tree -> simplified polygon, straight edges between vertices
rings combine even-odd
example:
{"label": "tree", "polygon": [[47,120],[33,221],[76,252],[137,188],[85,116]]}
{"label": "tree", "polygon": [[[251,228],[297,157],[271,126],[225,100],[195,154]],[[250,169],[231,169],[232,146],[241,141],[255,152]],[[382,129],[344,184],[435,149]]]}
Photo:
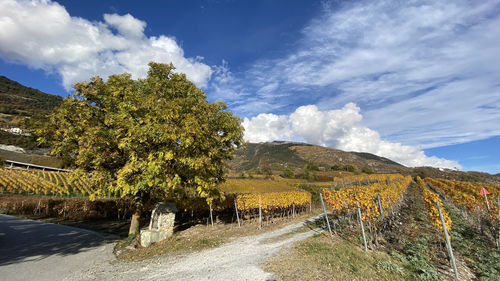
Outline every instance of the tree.
{"label": "tree", "polygon": [[273,173],[273,172],[270,166],[266,165],[263,165],[260,169],[262,174],[266,176],[265,177],[266,179],[270,179],[272,177]]}
{"label": "tree", "polygon": [[368,167],[363,167],[361,171],[363,173],[370,174],[374,174],[374,170],[372,168]]}
{"label": "tree", "polygon": [[231,113],[223,102],[208,103],[204,92],[187,80],[185,74],[173,73],[174,65],[168,64],[150,63],[147,78],[134,80],[128,73],[110,76],[106,82],[98,76],[92,78],[90,82],[77,83],[74,87],[76,91],[72,97],[65,98],[63,104],[52,112],[44,123],[40,125],[36,131],[40,143],[51,143],[53,154],[64,158],[74,167],[77,175],[89,178],[95,190],[90,199],[109,193],[118,194],[132,198],[137,209],[131,219],[130,234],[137,232],[141,213],[146,203],[167,198],[202,197],[210,201],[222,196],[215,187],[225,180],[224,171],[224,161],[231,158],[234,151],[242,144],[243,130],[240,119]]}
{"label": "tree", "polygon": [[334,171],[342,171],[343,169],[343,167],[342,166],[338,164],[334,164],[330,169]]}
{"label": "tree", "polygon": [[350,172],[357,174],[359,173],[359,170],[357,166],[353,164],[349,164],[344,166],[344,170]]}
{"label": "tree", "polygon": [[310,162],[306,165],[305,169],[309,171],[319,171],[319,166],[317,164]]}
{"label": "tree", "polygon": [[283,173],[283,177],[288,178],[292,178],[294,177],[294,173],[292,169],[290,167],[286,167]]}

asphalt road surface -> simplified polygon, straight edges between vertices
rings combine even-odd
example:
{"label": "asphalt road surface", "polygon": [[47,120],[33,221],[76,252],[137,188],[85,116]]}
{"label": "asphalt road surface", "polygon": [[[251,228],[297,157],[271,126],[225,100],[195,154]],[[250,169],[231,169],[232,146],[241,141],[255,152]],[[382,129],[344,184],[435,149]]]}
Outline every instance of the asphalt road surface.
{"label": "asphalt road surface", "polygon": [[52,280],[63,280],[68,276],[78,271],[87,270],[100,263],[105,263],[114,260],[112,252],[113,244],[109,242],[99,234],[91,231],[66,226],[19,218],[0,214],[0,280],[10,281],[23,280]]}

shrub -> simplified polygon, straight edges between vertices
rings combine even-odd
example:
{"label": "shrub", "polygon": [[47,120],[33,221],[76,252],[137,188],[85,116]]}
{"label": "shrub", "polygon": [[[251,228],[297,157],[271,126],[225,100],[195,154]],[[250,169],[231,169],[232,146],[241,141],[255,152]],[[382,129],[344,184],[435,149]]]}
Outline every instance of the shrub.
{"label": "shrub", "polygon": [[308,171],[319,171],[319,168],[317,164],[311,163],[309,163],[307,164],[305,169]]}

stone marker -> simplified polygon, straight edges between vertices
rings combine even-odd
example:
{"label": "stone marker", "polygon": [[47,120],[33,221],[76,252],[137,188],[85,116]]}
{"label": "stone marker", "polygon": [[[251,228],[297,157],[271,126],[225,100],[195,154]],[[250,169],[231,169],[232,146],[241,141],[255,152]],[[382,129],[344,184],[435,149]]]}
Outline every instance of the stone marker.
{"label": "stone marker", "polygon": [[159,242],[173,235],[174,226],[175,220],[175,213],[178,211],[174,203],[167,202],[161,202],[156,204],[152,212],[149,229],[145,229],[141,230],[141,246],[147,247],[153,243]]}

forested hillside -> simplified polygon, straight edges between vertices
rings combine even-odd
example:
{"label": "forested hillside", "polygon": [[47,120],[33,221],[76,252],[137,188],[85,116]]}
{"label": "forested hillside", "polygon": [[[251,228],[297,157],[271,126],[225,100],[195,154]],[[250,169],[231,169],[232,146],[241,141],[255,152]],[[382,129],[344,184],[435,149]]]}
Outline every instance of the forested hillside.
{"label": "forested hillside", "polygon": [[0,76],[0,113],[16,116],[29,117],[45,113],[62,103],[62,97],[42,92],[36,89],[26,87],[4,76]]}
{"label": "forested hillside", "polygon": [[[0,129],[0,144],[7,145],[12,145],[30,150],[37,147],[35,142],[29,134],[29,122],[34,119],[47,113],[55,107],[62,103],[62,97],[42,92],[36,89],[26,87],[4,76],[0,76]],[[20,131],[16,129],[12,130],[14,128],[20,128]]]}

